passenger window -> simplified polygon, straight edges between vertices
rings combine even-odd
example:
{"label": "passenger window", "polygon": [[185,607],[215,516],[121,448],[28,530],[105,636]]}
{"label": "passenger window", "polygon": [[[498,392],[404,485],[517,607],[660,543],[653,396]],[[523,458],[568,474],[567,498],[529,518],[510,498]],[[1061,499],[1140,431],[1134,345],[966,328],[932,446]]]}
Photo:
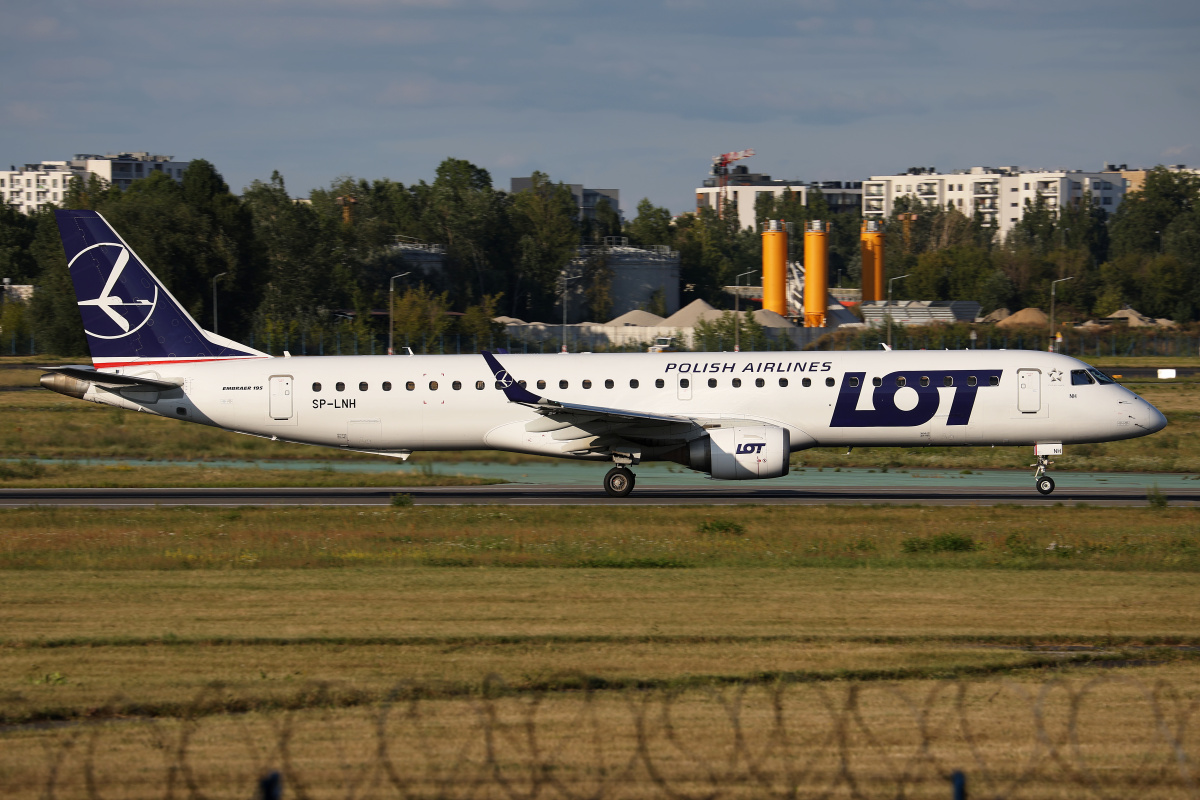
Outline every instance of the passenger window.
{"label": "passenger window", "polygon": [[788,379],[786,378],[779,378],[779,386],[782,387],[787,387],[788,385]]}
{"label": "passenger window", "polygon": [[952,376],[944,376],[943,381],[943,386],[950,387],[954,385],[954,380]]}
{"label": "passenger window", "polygon": [[765,379],[761,378],[757,378],[755,381],[755,386],[761,388],[765,386]]}
{"label": "passenger window", "polygon": [[527,384],[525,380],[521,380],[516,383],[522,388],[526,388]]}
{"label": "passenger window", "polygon": [[429,389],[432,391],[436,391],[438,388],[438,383],[435,381],[430,381],[429,384]]}
{"label": "passenger window", "polygon": [[495,389],[497,390],[501,390],[504,388],[501,382],[499,381],[495,381]]}
{"label": "passenger window", "polygon": [[475,386],[477,390],[483,390],[485,387],[485,382],[481,380],[478,381],[477,380]]}
{"label": "passenger window", "polygon": [[382,391],[386,392],[390,392],[392,388],[391,382],[386,381],[381,384]]}
{"label": "passenger window", "polygon": [[406,390],[409,391],[414,391],[415,389],[415,383],[411,381],[407,381],[409,382],[406,382]]}
{"label": "passenger window", "polygon": [[999,376],[993,375],[989,377],[989,386],[998,386],[1000,382]]}
{"label": "passenger window", "polygon": [[1076,370],[1071,370],[1071,385],[1088,385],[1095,382],[1085,369],[1078,369]]}
{"label": "passenger window", "polygon": [[740,388],[742,384],[741,378],[733,378],[732,381],[732,386],[735,388]]}
{"label": "passenger window", "polygon": [[717,380],[714,378],[709,378],[708,381],[708,386],[711,388],[716,388],[717,386]]}
{"label": "passenger window", "polygon": [[852,388],[857,388],[860,382],[858,377],[849,377],[848,380],[849,386]]}
{"label": "passenger window", "polygon": [[629,384],[630,388],[636,389],[640,386],[638,379],[630,379]]}
{"label": "passenger window", "polygon": [[877,376],[872,378],[872,386],[878,387],[882,385],[882,378]]}
{"label": "passenger window", "polygon": [[660,378],[661,379],[656,379],[655,384],[656,388],[663,388],[665,384],[664,380]]}
{"label": "passenger window", "polygon": [[806,377],[802,379],[802,386],[805,387],[810,387],[811,385],[811,379]]}
{"label": "passenger window", "polygon": [[544,390],[546,387],[546,380],[538,380],[536,385],[539,390]]}
{"label": "passenger window", "polygon": [[610,389],[614,388],[615,384],[612,379],[605,379],[605,388]]}
{"label": "passenger window", "polygon": [[920,381],[920,387],[928,387],[930,383],[929,377],[925,376],[921,376]]}
{"label": "passenger window", "polygon": [[342,382],[336,382],[335,387],[336,391],[341,392],[345,391],[345,384]]}
{"label": "passenger window", "polygon": [[587,389],[592,388],[592,381],[586,379],[582,381],[582,388]]}
{"label": "passenger window", "polygon": [[835,386],[836,380],[832,377],[827,377],[825,381],[826,386],[831,387]]}
{"label": "passenger window", "polygon": [[903,376],[898,376],[896,379],[896,387],[904,387],[906,384],[906,378]]}
{"label": "passenger window", "polygon": [[454,381],[452,384],[452,389],[457,391],[462,389],[462,383],[459,381]]}
{"label": "passenger window", "polygon": [[364,392],[368,390],[368,383],[366,382],[360,382],[359,385],[359,391],[363,391]]}
{"label": "passenger window", "polygon": [[690,388],[690,379],[686,378],[681,378],[678,385],[682,388]]}
{"label": "passenger window", "polygon": [[321,383],[315,381],[312,385],[312,392],[320,392],[322,387]]}
{"label": "passenger window", "polygon": [[564,390],[568,388],[568,381],[566,380],[560,380],[559,383],[559,389],[563,389]]}
{"label": "passenger window", "polygon": [[969,376],[967,382],[969,387],[975,387],[977,384],[977,376]]}

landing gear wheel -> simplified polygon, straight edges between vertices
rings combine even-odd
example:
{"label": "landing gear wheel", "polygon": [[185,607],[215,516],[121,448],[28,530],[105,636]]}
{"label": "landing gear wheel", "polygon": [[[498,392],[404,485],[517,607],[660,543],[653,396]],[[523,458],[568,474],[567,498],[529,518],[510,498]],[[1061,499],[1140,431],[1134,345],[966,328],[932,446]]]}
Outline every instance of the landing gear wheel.
{"label": "landing gear wheel", "polygon": [[635,484],[635,477],[631,470],[624,467],[614,467],[604,477],[604,487],[607,494],[612,497],[624,497],[630,494]]}
{"label": "landing gear wheel", "polygon": [[1043,495],[1049,495],[1054,491],[1055,485],[1053,479],[1048,476],[1041,476],[1036,482],[1036,488],[1039,493]]}

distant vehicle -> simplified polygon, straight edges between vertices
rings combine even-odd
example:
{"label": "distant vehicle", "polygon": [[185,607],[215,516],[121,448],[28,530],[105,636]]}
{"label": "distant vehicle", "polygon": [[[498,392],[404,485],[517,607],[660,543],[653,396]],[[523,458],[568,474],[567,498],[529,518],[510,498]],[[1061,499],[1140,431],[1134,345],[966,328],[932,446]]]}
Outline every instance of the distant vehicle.
{"label": "distant vehicle", "polygon": [[657,337],[654,343],[649,347],[647,352],[652,353],[677,352],[674,337]]}
{"label": "distant vehicle", "polygon": [[[1098,370],[1069,356],[1033,351],[956,351],[681,353],[649,360],[644,354],[474,355],[275,357],[202,329],[96,211],[55,211],[94,365],[52,367],[41,379],[42,386],[71,397],[267,438],[407,459],[416,450],[493,449],[615,464],[603,478],[607,494],[625,497],[635,485],[632,467],[643,461],[672,461],[722,480],[774,478],[788,474],[790,453],[813,447],[1034,446],[1036,491],[1050,495],[1055,484],[1045,471],[1065,444],[1116,441],[1154,434],[1168,423],[1157,409]],[[674,340],[664,336],[655,345],[670,354]]]}

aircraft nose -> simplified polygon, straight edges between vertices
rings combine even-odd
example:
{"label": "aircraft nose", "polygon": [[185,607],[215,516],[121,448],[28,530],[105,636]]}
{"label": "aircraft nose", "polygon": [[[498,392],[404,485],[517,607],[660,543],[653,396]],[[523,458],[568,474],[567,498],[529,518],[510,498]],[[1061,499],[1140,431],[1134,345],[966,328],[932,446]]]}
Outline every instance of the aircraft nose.
{"label": "aircraft nose", "polygon": [[1151,433],[1159,431],[1166,427],[1167,423],[1166,417],[1155,407],[1151,404],[1143,401],[1145,408],[1142,415],[1146,421],[1143,424]]}

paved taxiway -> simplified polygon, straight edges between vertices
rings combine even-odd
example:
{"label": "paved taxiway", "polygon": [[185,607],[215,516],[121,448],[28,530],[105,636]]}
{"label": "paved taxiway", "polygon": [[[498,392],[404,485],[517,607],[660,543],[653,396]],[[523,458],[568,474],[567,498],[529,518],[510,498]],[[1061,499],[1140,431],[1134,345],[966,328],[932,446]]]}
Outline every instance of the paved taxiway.
{"label": "paved taxiway", "polygon": [[[0,489],[0,507],[61,506],[102,507],[177,506],[388,506],[397,492],[409,495],[415,505],[726,505],[903,504],[914,503],[940,505],[1043,505],[1057,503],[1086,503],[1099,506],[1146,506],[1147,489],[1135,487],[1060,488],[1048,498],[1035,493],[1031,479],[1027,488],[960,486],[915,488],[911,486],[817,487],[812,489],[721,486],[640,486],[626,498],[608,498],[599,487],[507,484],[475,487],[263,488],[80,489]],[[1200,506],[1200,484],[1193,488],[1172,487],[1162,491],[1171,505]]]}

